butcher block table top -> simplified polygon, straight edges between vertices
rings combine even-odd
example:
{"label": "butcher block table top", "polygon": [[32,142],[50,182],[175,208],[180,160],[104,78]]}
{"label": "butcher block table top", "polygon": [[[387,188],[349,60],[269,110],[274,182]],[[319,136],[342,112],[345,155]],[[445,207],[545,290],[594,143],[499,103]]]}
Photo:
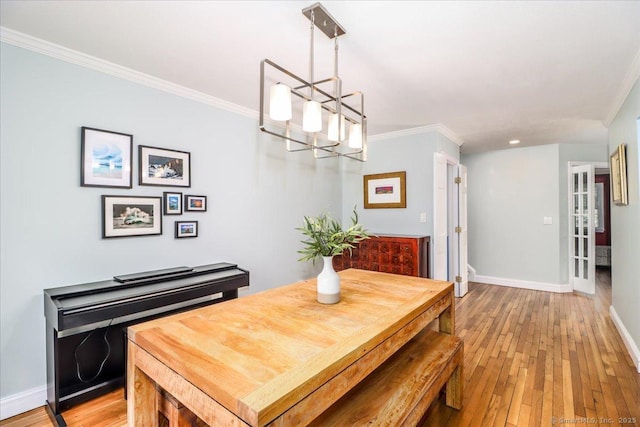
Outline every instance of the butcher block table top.
{"label": "butcher block table top", "polygon": [[308,423],[356,385],[431,322],[440,317],[440,332],[453,334],[453,285],[447,282],[361,270],[350,269],[341,272],[341,301],[333,306],[316,303],[316,280],[312,279],[129,327],[128,385],[129,425],[156,425],[157,403],[153,397],[158,386],[169,393],[209,425],[298,425]]}

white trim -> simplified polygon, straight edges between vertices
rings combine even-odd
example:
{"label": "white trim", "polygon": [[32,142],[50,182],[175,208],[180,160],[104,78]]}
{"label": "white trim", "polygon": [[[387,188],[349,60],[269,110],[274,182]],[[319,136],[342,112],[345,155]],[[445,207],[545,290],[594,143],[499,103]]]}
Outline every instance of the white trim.
{"label": "white trim", "polygon": [[640,77],[640,48],[636,53],[634,58],[620,86],[619,92],[612,105],[603,123],[608,128],[618,113],[632,89],[635,83]]}
{"label": "white trim", "polygon": [[27,411],[40,407],[46,404],[47,394],[47,386],[40,386],[0,399],[0,420],[4,420]]}
{"label": "white trim", "polygon": [[475,281],[476,275],[476,271],[472,266],[468,264],[467,267],[468,272],[469,276],[469,281]]}
{"label": "white trim", "polygon": [[610,315],[613,322],[621,336],[622,339],[625,344],[628,351],[633,361],[636,366],[638,373],[640,373],[640,350],[627,330],[624,325],[622,321],[619,317],[613,305],[611,305],[609,309]]}
{"label": "white trim", "polygon": [[459,146],[462,146],[464,142],[459,136],[442,124],[435,124],[431,125],[410,128],[397,131],[390,132],[373,135],[369,135],[367,138],[368,142],[391,139],[401,137],[427,133],[432,132],[437,132],[450,140]]}
{"label": "white trim", "polygon": [[493,277],[489,276],[476,275],[474,282],[495,285],[526,289],[535,290],[558,293],[569,293],[574,291],[569,284],[558,284],[528,281],[514,279]]}
{"label": "white trim", "polygon": [[42,54],[77,65],[81,66],[136,83],[186,98],[198,102],[258,120],[259,115],[258,111],[244,107],[204,93],[118,65],[114,63],[80,52],[0,26],[0,41],[6,43]]}

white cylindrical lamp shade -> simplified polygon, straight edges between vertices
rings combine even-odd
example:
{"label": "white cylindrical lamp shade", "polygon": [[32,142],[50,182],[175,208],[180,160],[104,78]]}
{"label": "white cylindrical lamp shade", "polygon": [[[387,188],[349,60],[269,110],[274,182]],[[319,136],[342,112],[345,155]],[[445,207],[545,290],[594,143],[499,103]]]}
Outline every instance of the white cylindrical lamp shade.
{"label": "white cylindrical lamp shade", "polygon": [[328,139],[331,141],[344,141],[346,136],[345,121],[345,116],[334,113],[329,116],[328,127]]}
{"label": "white cylindrical lamp shade", "polygon": [[348,144],[350,148],[358,149],[362,149],[363,145],[362,126],[363,125],[356,123],[350,125],[349,132],[349,142]]}
{"label": "white cylindrical lamp shade", "polygon": [[281,121],[291,120],[292,116],[291,91],[289,87],[283,84],[279,83],[270,87],[270,106],[269,115],[272,120]]}
{"label": "white cylindrical lamp shade", "polygon": [[307,101],[303,104],[303,130],[306,132],[318,132],[322,130],[322,116],[321,112],[322,108],[320,103],[316,101],[311,100]]}

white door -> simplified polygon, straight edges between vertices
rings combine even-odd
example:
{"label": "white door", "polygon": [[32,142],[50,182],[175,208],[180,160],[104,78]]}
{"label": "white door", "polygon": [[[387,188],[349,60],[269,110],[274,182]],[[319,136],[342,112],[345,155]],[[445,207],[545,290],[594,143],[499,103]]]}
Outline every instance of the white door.
{"label": "white door", "polygon": [[433,267],[432,278],[438,280],[447,280],[447,196],[447,161],[444,155],[440,153],[434,153],[434,238],[432,244],[434,254],[433,259]]}
{"label": "white door", "polygon": [[457,219],[456,238],[453,240],[456,241],[456,248],[457,255],[455,285],[455,297],[463,297],[468,291],[468,249],[467,240],[468,236],[467,225],[467,171],[466,167],[462,165],[458,165],[457,194]]}
{"label": "white door", "polygon": [[570,275],[574,290],[590,294],[595,294],[595,248],[593,219],[594,199],[594,168],[592,164],[576,166],[571,166],[570,182],[571,204],[569,223],[570,229]]}

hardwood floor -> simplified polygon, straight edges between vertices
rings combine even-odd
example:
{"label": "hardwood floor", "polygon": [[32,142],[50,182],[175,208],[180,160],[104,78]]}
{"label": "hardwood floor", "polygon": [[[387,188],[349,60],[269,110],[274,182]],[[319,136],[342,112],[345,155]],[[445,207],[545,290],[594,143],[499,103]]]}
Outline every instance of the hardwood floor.
{"label": "hardwood floor", "polygon": [[[608,271],[598,271],[596,295],[592,297],[579,294],[557,294],[473,283],[467,296],[456,301],[456,333],[465,341],[463,410],[457,411],[446,407],[444,395],[434,402],[422,423],[422,427],[463,426],[549,426],[555,420],[557,425],[574,425],[640,426],[640,378],[609,315],[611,300],[610,276]],[[70,427],[118,427],[126,425],[126,404],[120,390],[65,411],[63,415]],[[0,426],[52,426],[43,407],[1,422]]]}

